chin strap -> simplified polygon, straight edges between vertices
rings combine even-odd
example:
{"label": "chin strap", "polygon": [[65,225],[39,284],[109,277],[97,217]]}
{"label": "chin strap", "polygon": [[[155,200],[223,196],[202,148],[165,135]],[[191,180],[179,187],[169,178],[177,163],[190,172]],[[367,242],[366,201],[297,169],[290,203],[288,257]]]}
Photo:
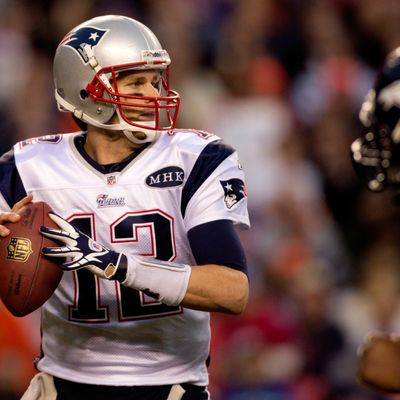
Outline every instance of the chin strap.
{"label": "chin strap", "polygon": [[[132,129],[132,126],[122,119],[120,111],[117,107],[116,114],[119,120],[119,124],[115,124],[123,128],[122,131],[127,138],[132,142],[136,144],[142,144],[155,141],[160,135],[160,130],[141,128]],[[141,121],[141,125],[152,127],[156,126],[155,125],[155,121]],[[145,138],[141,139],[135,136],[135,132],[145,133]]]}
{"label": "chin strap", "polygon": [[145,129],[141,129],[137,131],[142,133],[142,132],[147,136],[143,139],[138,139],[134,134],[135,131],[127,130],[123,130],[124,135],[128,138],[128,140],[136,144],[142,144],[155,141],[160,135],[160,131],[156,131]]}

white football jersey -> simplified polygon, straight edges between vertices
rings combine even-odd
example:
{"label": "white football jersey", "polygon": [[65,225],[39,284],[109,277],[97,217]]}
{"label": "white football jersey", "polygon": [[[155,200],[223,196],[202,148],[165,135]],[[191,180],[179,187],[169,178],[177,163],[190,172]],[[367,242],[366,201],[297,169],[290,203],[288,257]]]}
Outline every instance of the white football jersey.
{"label": "white football jersey", "polygon": [[[74,138],[83,133],[53,135],[24,141],[14,145],[14,161],[26,192],[34,194],[34,201],[44,200],[58,214],[74,223],[100,243],[119,252],[143,255],[194,265],[195,261],[187,237],[187,232],[195,226],[215,220],[230,220],[242,228],[249,226],[243,173],[235,151],[222,143],[217,136],[192,130],[175,130],[163,134],[121,170],[104,174],[75,146]],[[210,338],[209,313],[178,307],[166,306],[138,291],[122,286],[118,282],[101,279],[84,269],[73,272],[65,272],[58,288],[42,308],[42,356],[37,366],[40,370],[68,380],[92,384],[117,385],[160,385],[186,382],[198,385],[208,385],[206,361],[209,354]],[[2,194],[0,202],[5,208],[7,188],[0,187]]]}

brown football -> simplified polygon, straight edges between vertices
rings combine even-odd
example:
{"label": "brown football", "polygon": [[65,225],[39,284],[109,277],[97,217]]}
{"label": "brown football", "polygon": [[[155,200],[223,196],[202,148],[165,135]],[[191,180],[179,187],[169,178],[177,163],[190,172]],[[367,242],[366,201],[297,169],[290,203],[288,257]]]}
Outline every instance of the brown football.
{"label": "brown football", "polygon": [[6,307],[14,316],[21,317],[33,312],[46,302],[56,289],[62,277],[63,272],[55,262],[41,254],[41,249],[45,247],[60,246],[58,244],[40,234],[39,229],[42,225],[59,229],[53,221],[48,217],[48,212],[52,210],[45,202],[40,201],[27,204],[17,212],[22,216],[18,222],[5,224],[11,231],[10,236],[0,238],[0,297]]}

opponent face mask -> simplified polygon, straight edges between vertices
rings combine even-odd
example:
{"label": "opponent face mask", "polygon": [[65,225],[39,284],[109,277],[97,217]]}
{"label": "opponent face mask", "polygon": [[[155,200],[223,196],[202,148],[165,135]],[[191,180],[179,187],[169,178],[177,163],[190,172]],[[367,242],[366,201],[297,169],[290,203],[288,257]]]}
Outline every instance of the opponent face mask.
{"label": "opponent face mask", "polygon": [[360,120],[363,126],[362,135],[353,142],[351,146],[353,165],[358,175],[371,191],[378,192],[388,187],[395,189],[400,189],[400,47],[388,56],[378,74],[373,88],[368,94],[360,110]]}

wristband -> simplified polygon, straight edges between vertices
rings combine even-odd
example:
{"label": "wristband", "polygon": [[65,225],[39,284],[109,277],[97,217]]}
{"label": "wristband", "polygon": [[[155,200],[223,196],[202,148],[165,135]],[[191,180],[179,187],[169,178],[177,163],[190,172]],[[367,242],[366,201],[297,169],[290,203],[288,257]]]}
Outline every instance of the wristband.
{"label": "wristband", "polygon": [[181,303],[186,293],[191,272],[191,268],[188,264],[161,261],[153,258],[149,258],[138,256],[127,256],[127,265],[126,278],[121,284],[141,291],[155,298],[159,301],[167,305],[176,306]]}

